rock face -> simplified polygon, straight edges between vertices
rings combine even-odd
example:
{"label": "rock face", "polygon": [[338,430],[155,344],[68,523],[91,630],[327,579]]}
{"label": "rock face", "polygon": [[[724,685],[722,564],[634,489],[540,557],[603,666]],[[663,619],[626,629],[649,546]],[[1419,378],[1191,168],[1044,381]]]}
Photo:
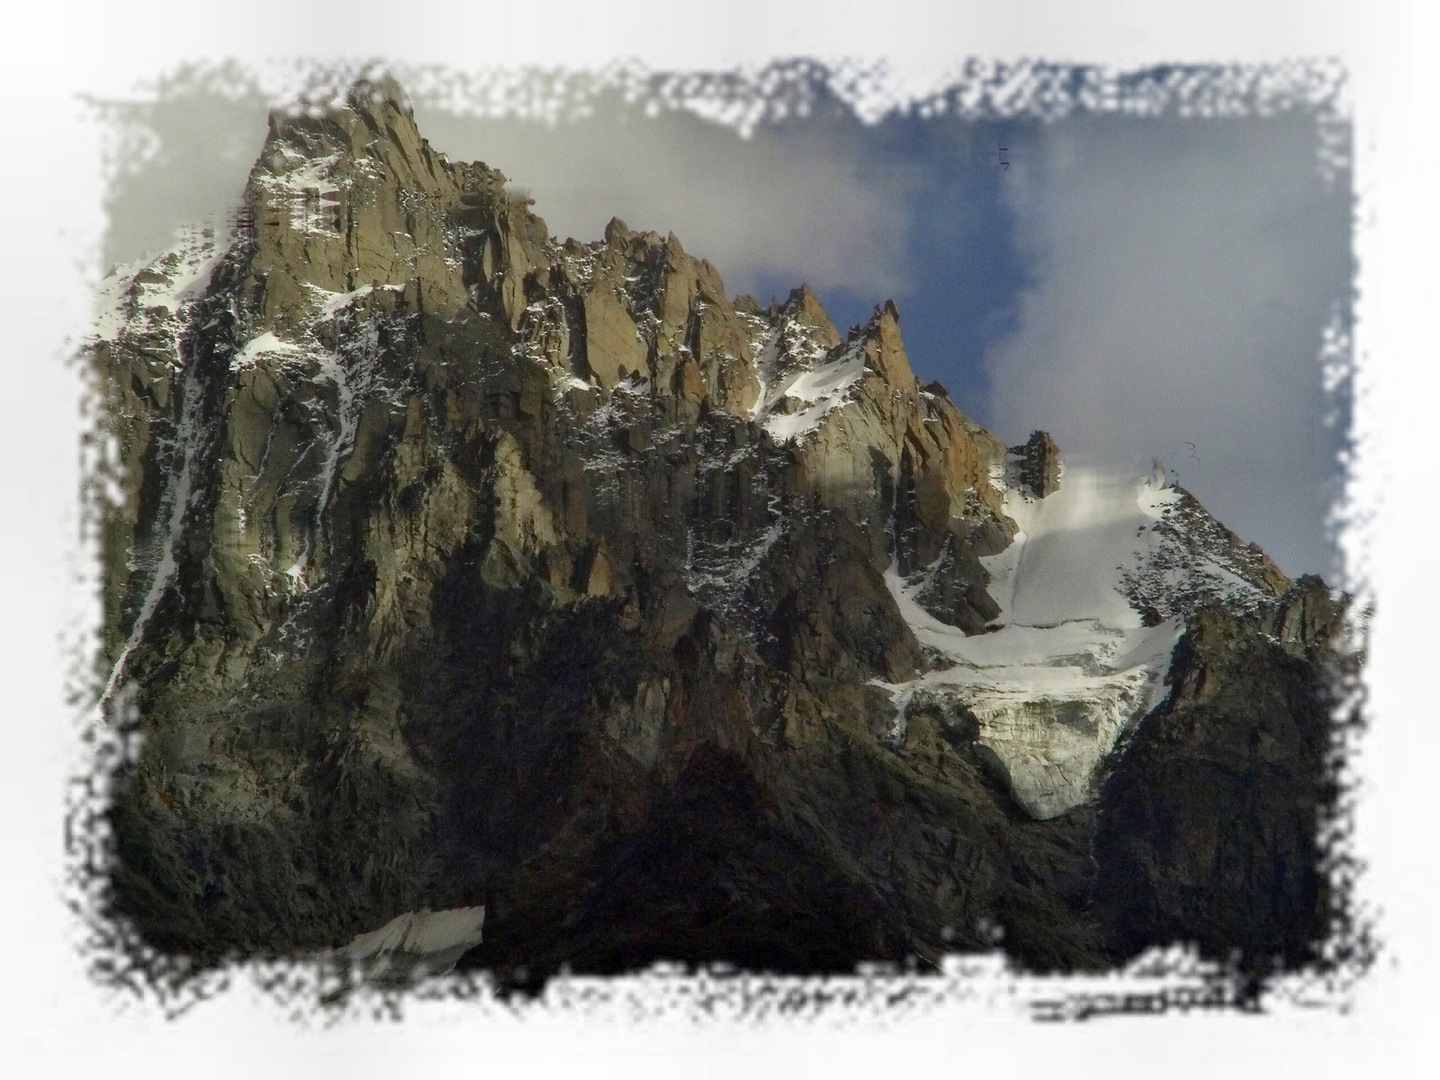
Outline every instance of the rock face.
{"label": "rock face", "polygon": [[421,138],[398,87],[385,81],[356,84],[346,98],[277,114],[246,193],[256,224],[230,240],[196,233],[175,251],[108,281],[92,357],[118,456],[105,521],[104,706],[113,723],[139,727],[143,749],[115,777],[111,906],[154,946],[201,959],[330,951],[414,912],[485,911],[485,936],[460,961],[505,971],[624,970],[667,958],[811,972],[989,946],[994,924],[1017,959],[1042,968],[1108,965],[1177,935],[1297,962],[1324,932],[1325,882],[1302,865],[1315,845],[1313,808],[1326,797],[1318,746],[1340,607],[1317,580],[1293,584],[1176,488],[1060,470],[1055,442],[1037,432],[1013,463],[1004,443],[912,375],[893,302],[842,337],[806,285],[769,308],[727,293],[717,270],[678,241],[611,221],[599,242],[558,241],[494,168],[446,161]]}
{"label": "rock face", "polygon": [[1110,872],[1098,879],[1097,900],[1114,950],[1123,954],[1156,939],[1197,941],[1211,955],[1238,948],[1256,962],[1291,968],[1306,961],[1314,941],[1324,936],[1331,913],[1316,825],[1336,797],[1324,763],[1331,750],[1336,699],[1334,685],[1315,681],[1312,670],[1343,633],[1343,612],[1319,578],[1304,577],[1284,596],[1242,616],[1214,604],[1197,611],[1176,651],[1170,698],[1137,731],[1119,766],[1101,788],[1095,856]]}

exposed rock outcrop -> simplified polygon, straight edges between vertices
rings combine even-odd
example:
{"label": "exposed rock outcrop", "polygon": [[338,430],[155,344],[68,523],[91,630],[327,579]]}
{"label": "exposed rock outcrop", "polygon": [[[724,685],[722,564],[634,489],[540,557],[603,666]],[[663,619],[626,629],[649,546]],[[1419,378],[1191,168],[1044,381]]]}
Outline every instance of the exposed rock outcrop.
{"label": "exposed rock outcrop", "polygon": [[1020,483],[1038,498],[1044,498],[1059,488],[1061,461],[1058,445],[1046,431],[1033,431],[1026,444],[1010,448],[1010,453],[1018,458],[1018,474]]}

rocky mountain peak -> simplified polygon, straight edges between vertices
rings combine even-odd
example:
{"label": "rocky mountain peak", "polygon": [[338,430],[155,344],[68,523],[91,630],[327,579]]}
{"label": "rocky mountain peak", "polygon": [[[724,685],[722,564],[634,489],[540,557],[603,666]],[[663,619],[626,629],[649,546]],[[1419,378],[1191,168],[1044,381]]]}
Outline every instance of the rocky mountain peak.
{"label": "rocky mountain peak", "polygon": [[887,385],[902,393],[912,394],[917,391],[918,385],[912,371],[900,336],[898,308],[893,300],[886,300],[884,304],[877,307],[874,314],[861,333],[865,341],[866,367],[878,374]]}
{"label": "rocky mountain peak", "polygon": [[622,219],[618,217],[612,217],[605,227],[603,233],[603,237],[606,245],[613,248],[622,249],[626,247],[634,235]]}
{"label": "rocky mountain peak", "polygon": [[[341,95],[325,89],[292,105],[270,110],[267,136],[261,155],[261,163],[273,161],[277,171],[285,171],[287,161],[299,156],[314,163],[337,154],[354,160],[369,157],[401,168],[396,172],[411,184],[418,182],[424,187],[434,186],[433,169],[427,168],[432,152],[416,126],[413,111],[402,89],[389,75],[357,80]],[[430,172],[430,184],[422,178]]]}
{"label": "rocky mountain peak", "polygon": [[[120,499],[104,510],[106,708],[125,695],[146,738],[116,783],[114,904],[153,944],[202,956],[310,951],[408,934],[425,912],[464,923],[442,952],[472,945],[487,965],[614,970],[677,957],[807,971],[990,945],[981,921],[1002,922],[1007,945],[1043,966],[1098,964],[1126,956],[1137,924],[1198,936],[1193,899],[1284,914],[1262,945],[1288,948],[1316,920],[1315,883],[1295,862],[1318,798],[1304,771],[1327,718],[1322,678],[1339,604],[1317,581],[1295,585],[1164,480],[1068,469],[1043,431],[1013,450],[910,369],[893,300],[842,338],[808,284],[769,306],[728,294],[719,271],[676,238],[610,220],[601,240],[559,242],[496,168],[448,161],[425,142],[398,87],[380,78],[276,114],[247,188],[255,228],[127,270],[93,354],[109,430],[121,444]],[[1116,805],[1146,808],[1130,832],[1109,810]],[[1179,893],[1152,875],[1178,858]],[[1233,805],[1269,807],[1251,829]]]}
{"label": "rocky mountain peak", "polygon": [[246,199],[252,212],[254,251],[248,273],[258,304],[252,314],[256,330],[271,330],[293,345],[306,334],[305,324],[331,312],[334,296],[393,289],[404,293],[410,304],[425,303],[438,310],[454,311],[464,304],[468,290],[457,254],[455,214],[466,198],[504,210],[504,176],[481,165],[457,169],[432,150],[417,129],[412,111],[393,80],[359,80],[341,97],[324,97],[270,113],[270,132],[247,184]]}
{"label": "rocky mountain peak", "polygon": [[791,291],[783,305],[773,306],[768,315],[772,322],[784,319],[813,331],[816,340],[827,348],[832,348],[840,343],[841,337],[815,293],[808,284],[803,284]]}

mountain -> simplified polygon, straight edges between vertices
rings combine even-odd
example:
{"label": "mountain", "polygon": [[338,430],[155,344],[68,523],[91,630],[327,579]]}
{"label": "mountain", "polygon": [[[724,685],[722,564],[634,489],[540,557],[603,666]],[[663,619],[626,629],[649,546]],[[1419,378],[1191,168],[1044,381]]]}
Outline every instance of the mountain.
{"label": "mountain", "polygon": [[842,335],[806,285],[780,303],[728,296],[718,270],[668,237],[611,221],[598,242],[559,241],[495,168],[447,161],[423,140],[398,85],[360,80],[342,98],[276,111],[231,236],[196,230],[171,251],[106,279],[90,356],[113,459],[104,471],[102,706],[110,724],[143,737],[112,778],[107,908],[156,949],[198,961],[411,947],[521,981],[560,970],[617,972],[668,959],[812,973],[994,947],[1039,970],[1105,967],[1178,940],[1260,971],[1312,962],[1340,907],[1322,868],[1321,824],[1336,800],[1329,766],[1346,600],[1312,576],[1293,582],[1163,476],[1124,477],[1073,466],[1043,431],[1012,448],[911,372],[893,302]]}

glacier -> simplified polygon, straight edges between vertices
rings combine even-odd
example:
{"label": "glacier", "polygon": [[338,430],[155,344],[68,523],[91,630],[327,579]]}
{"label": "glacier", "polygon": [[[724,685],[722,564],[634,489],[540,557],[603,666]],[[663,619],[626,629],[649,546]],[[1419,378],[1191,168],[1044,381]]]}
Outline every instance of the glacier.
{"label": "glacier", "polygon": [[917,691],[954,699],[970,711],[979,725],[979,742],[995,754],[1016,800],[1035,818],[1050,819],[1090,799],[1100,768],[1127,730],[1162,701],[1171,653],[1185,626],[1175,615],[1147,627],[1125,589],[1126,575],[1150,563],[1161,542],[1152,528],[1180,495],[1154,479],[1073,465],[1065,469],[1059,489],[1042,499],[1016,486],[1005,490],[1004,510],[1020,529],[1004,552],[980,560],[991,577],[990,590],[1003,612],[986,633],[969,636],[928,613],[915,599],[928,582],[924,572],[903,581],[893,565],[885,577],[888,588],[917,639],[941,657],[941,667],[902,684],[879,684],[891,693],[900,725]]}

